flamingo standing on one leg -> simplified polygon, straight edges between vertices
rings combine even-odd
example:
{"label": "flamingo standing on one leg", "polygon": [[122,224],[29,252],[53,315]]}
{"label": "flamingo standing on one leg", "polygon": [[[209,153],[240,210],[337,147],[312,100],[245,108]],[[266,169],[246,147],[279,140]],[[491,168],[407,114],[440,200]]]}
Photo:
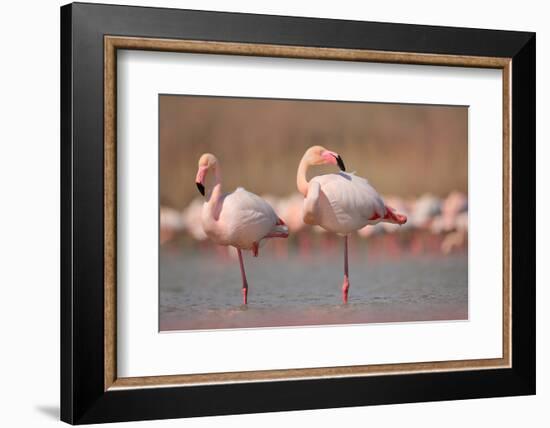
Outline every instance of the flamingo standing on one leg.
{"label": "flamingo standing on one leg", "polygon": [[[297,189],[304,196],[303,215],[304,223],[312,225],[318,225],[329,231],[344,235],[344,280],[342,288],[343,303],[347,303],[350,284],[348,268],[348,234],[353,231],[358,230],[369,224],[373,225],[382,222],[404,224],[407,220],[406,216],[395,212],[392,208],[386,206],[382,198],[366,179],[357,176],[353,173],[346,173],[343,160],[339,155],[320,146],[312,146],[305,153],[300,162],[297,173]],[[306,176],[309,166],[328,164],[338,165],[342,172],[335,174],[327,174],[314,177],[308,182]]]}
{"label": "flamingo standing on one leg", "polygon": [[213,172],[214,180],[213,185],[206,195],[206,200],[203,206],[201,218],[202,227],[207,236],[217,244],[236,247],[238,255],[242,279],[243,304],[247,304],[248,287],[241,250],[252,250],[254,257],[258,255],[259,244],[262,239],[278,237],[283,238],[288,238],[288,228],[267,202],[258,196],[240,187],[230,193],[222,193],[221,174],[219,163],[215,156],[207,153],[201,156],[198,163],[198,171],[196,177],[196,185],[201,194],[205,197],[205,182],[208,171]]}

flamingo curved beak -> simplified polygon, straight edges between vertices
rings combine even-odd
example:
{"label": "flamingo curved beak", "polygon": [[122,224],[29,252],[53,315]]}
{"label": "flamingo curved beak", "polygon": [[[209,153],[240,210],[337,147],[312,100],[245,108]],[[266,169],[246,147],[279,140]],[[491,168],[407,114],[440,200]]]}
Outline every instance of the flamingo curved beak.
{"label": "flamingo curved beak", "polygon": [[324,160],[329,164],[339,165],[338,166],[342,171],[346,171],[345,165],[342,158],[341,157],[338,153],[330,151],[326,150],[328,151],[324,151],[321,155]]}
{"label": "flamingo curved beak", "polygon": [[208,168],[205,166],[201,166],[198,170],[195,181],[197,188],[203,197],[205,195],[205,191],[204,182],[206,174]]}
{"label": "flamingo curved beak", "polygon": [[336,160],[338,165],[341,170],[342,171],[346,171],[346,168],[344,163],[343,160],[340,155],[337,155]]}

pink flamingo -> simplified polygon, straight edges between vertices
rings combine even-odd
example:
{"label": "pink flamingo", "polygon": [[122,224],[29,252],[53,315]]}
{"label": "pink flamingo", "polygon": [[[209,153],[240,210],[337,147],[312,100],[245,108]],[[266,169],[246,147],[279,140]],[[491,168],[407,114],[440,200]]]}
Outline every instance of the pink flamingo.
{"label": "pink flamingo", "polygon": [[201,194],[205,197],[205,181],[208,171],[213,172],[214,180],[212,188],[208,192],[202,209],[201,222],[205,233],[211,240],[220,245],[233,246],[237,249],[242,279],[243,304],[247,305],[248,286],[243,261],[242,250],[252,250],[254,257],[257,257],[260,241],[267,238],[288,238],[288,228],[267,202],[258,196],[240,187],[230,193],[222,193],[221,176],[221,170],[218,161],[214,155],[208,153],[201,156],[198,163],[198,171],[196,177],[196,185]]}
{"label": "pink flamingo", "polygon": [[281,216],[287,225],[290,233],[297,241],[299,258],[306,259],[310,258],[311,246],[311,238],[309,234],[305,229],[305,225],[303,222],[302,212],[303,198],[299,193],[293,193],[293,194],[283,199],[281,204],[279,206]]}
{"label": "pink flamingo", "polygon": [[[348,234],[360,229],[369,224],[376,224],[380,222],[403,224],[407,221],[406,216],[397,213],[391,208],[386,206],[382,198],[366,179],[357,176],[353,173],[345,173],[345,166],[341,156],[320,146],[312,146],[305,153],[300,162],[297,173],[297,189],[304,196],[303,213],[304,224],[318,225],[330,232],[344,235],[344,280],[342,288],[343,303],[347,303],[350,284],[348,272]],[[314,177],[308,182],[306,176],[309,166],[324,164],[338,165],[341,170],[338,174],[327,174]]]}
{"label": "pink flamingo", "polygon": [[204,203],[199,196],[197,197],[184,209],[183,214],[187,228],[188,234],[195,240],[200,242],[205,241],[207,237],[205,233],[200,224],[203,204]]}
{"label": "pink flamingo", "polygon": [[161,245],[165,244],[175,238],[176,235],[185,229],[185,222],[183,217],[180,212],[175,209],[161,205],[160,210],[160,243]]}

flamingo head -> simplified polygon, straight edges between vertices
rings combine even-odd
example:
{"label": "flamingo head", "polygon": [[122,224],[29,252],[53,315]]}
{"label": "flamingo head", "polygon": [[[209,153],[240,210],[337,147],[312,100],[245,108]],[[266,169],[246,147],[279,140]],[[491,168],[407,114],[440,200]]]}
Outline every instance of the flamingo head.
{"label": "flamingo head", "polygon": [[343,160],[339,154],[317,145],[309,148],[306,152],[304,156],[308,161],[309,165],[327,165],[325,164],[337,165],[342,171],[346,170]]}
{"label": "flamingo head", "polygon": [[198,164],[198,169],[195,181],[197,187],[200,193],[204,196],[205,194],[205,181],[208,170],[216,170],[218,162],[216,157],[209,153],[204,153],[200,158]]}

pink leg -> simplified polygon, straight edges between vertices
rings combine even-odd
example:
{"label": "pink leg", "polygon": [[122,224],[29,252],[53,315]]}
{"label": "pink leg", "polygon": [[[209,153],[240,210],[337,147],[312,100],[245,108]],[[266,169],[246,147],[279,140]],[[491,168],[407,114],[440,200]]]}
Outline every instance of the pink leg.
{"label": "pink leg", "polygon": [[344,280],[342,288],[342,292],[343,302],[345,304],[347,304],[348,300],[348,293],[350,285],[349,281],[348,260],[348,235],[345,236],[344,260]]}
{"label": "pink leg", "polygon": [[237,250],[239,258],[240,267],[242,279],[242,286],[243,304],[247,304],[248,285],[245,272],[242,253],[240,249],[238,247]]}

